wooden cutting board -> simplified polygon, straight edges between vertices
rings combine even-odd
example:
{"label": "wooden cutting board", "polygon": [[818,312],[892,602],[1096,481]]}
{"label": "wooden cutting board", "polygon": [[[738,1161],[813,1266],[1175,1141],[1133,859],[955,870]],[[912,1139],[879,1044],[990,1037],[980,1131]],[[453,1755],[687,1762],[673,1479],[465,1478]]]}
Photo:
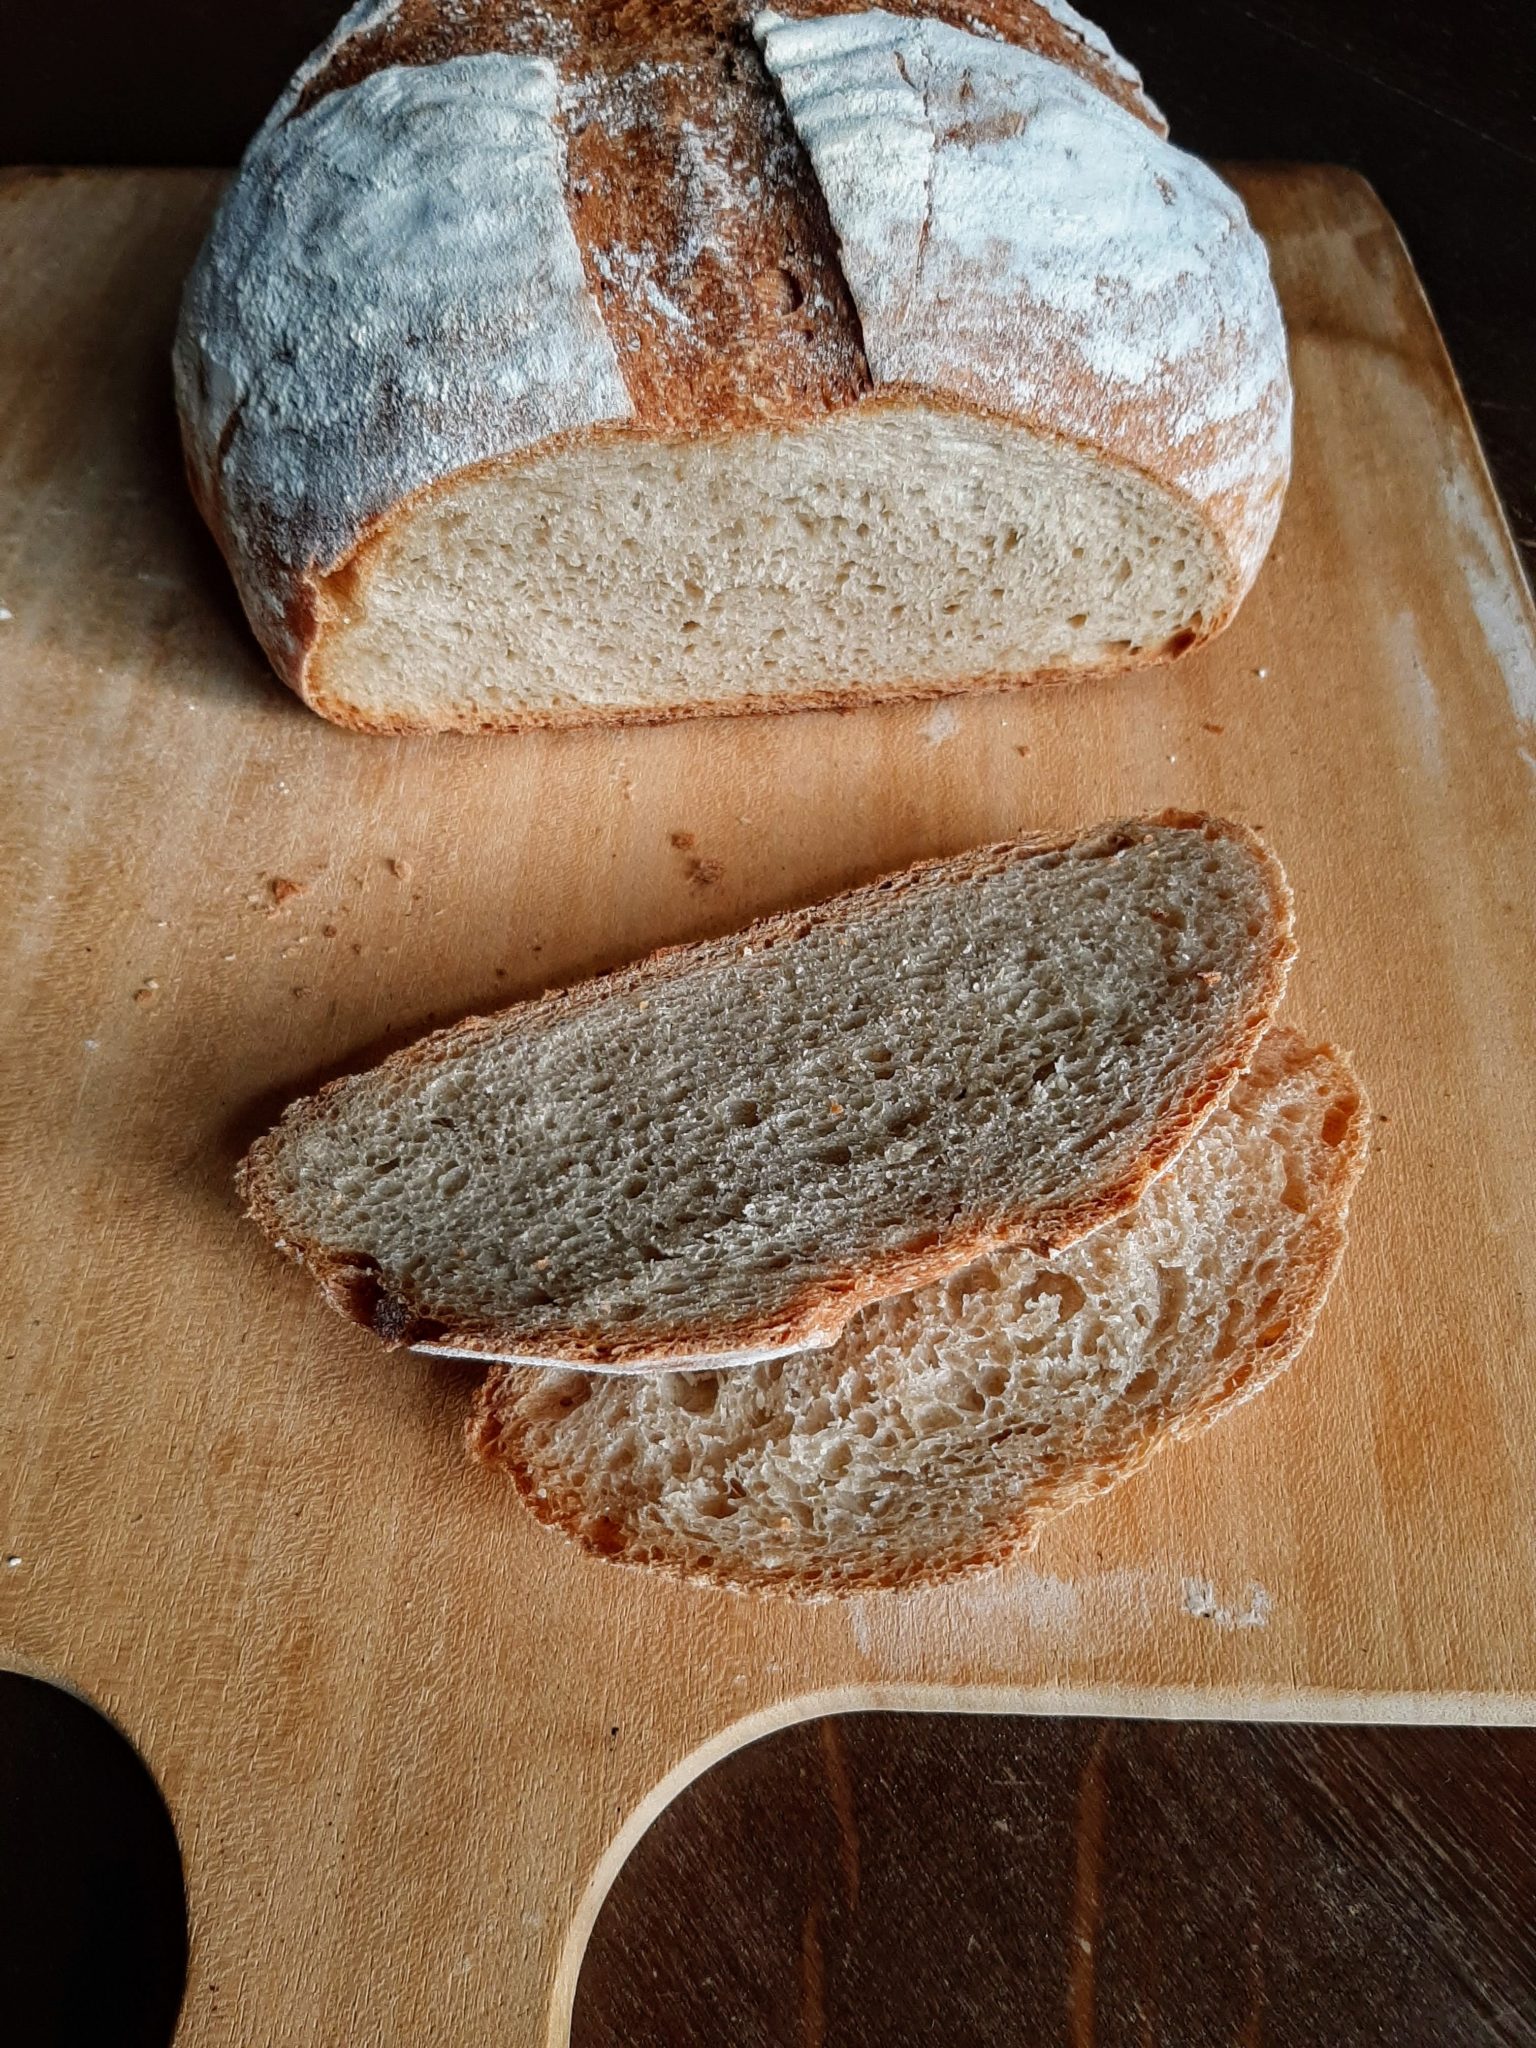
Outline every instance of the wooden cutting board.
{"label": "wooden cutting board", "polygon": [[[4,1384],[0,1391],[0,1655],[85,1690],[136,1738],[170,1797],[187,1859],[194,1945],[184,2043],[559,2043],[587,1929],[622,1854],[682,1781],[751,1734],[832,1705],[1430,1719],[1536,1719],[1536,948],[1536,665],[1529,600],[1443,347],[1392,225],[1366,186],[1341,171],[1259,170],[1238,179],[1272,248],[1293,337],[1299,401],[1296,481],[1273,557],[1236,627],[1178,670],[1104,685],[833,716],[514,740],[370,741],[323,726],[269,679],[179,484],[166,369],[176,294],[218,185],[201,173],[90,173],[0,181],[0,669],[4,685]],[[1354,1050],[1380,1117],[1349,1256],[1317,1342],[1277,1392],[1048,1534],[1030,1563],[949,1591],[777,1608],[655,1583],[584,1558],[525,1518],[507,1486],[463,1459],[464,1371],[383,1350],[332,1315],[240,1218],[229,1180],[238,1152],[295,1091],[421,1029],[978,840],[1173,804],[1224,810],[1265,828],[1294,879],[1303,949],[1286,1014]]]}

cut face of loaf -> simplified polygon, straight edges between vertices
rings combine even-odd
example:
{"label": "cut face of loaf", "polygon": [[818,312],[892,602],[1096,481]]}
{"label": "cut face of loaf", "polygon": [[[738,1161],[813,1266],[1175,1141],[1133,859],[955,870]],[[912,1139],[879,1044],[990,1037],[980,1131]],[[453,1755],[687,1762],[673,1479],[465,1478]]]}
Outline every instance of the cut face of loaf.
{"label": "cut face of loaf", "polygon": [[816,426],[640,445],[626,439],[577,446],[460,478],[419,499],[323,587],[326,651],[316,668],[318,698],[376,730],[744,711],[926,694],[1026,675],[1118,668],[1183,652],[1227,606],[1229,567],[1198,511],[1149,480],[1063,440],[917,402],[862,406]]}
{"label": "cut face of loaf", "polygon": [[735,1589],[813,1597],[935,1582],[998,1564],[1030,1547],[1047,1518],[1127,1478],[1164,1442],[1197,1432],[1268,1383],[1296,1354],[1312,1329],[1342,1252],[1348,1201],[1366,1157],[1367,1119],[1357,1081],[1338,1056],[1275,1030],[1230,1098],[1130,1213],[1045,1262],[1026,1252],[996,1252],[935,1285],[861,1310],[834,1347],[728,1373],[686,1372],[650,1379],[498,1369],[484,1385],[471,1431],[472,1448],[511,1475],[532,1512],[597,1555]]}
{"label": "cut face of loaf", "polygon": [[802,0],[791,17],[738,0],[366,0],[300,75],[252,144],[188,281],[175,359],[188,473],[262,642],[285,679],[327,717],[369,731],[512,729],[861,702],[1123,668],[1183,653],[1226,623],[1255,577],[1276,523],[1289,470],[1290,396],[1284,333],[1264,250],[1234,192],[1172,145],[1134,70],[1063,0],[902,0],[867,10]]}
{"label": "cut face of loaf", "polygon": [[1123,1209],[1178,1150],[1243,1069],[1280,998],[1291,954],[1289,895],[1276,862],[1241,827],[1171,814],[1058,841],[1023,841],[923,865],[815,907],[438,1035],[295,1106],[247,1158],[241,1180],[253,1216],[274,1242],[313,1272],[334,1304],[388,1338],[473,1355],[646,1369],[696,1357],[755,1356],[832,1340],[858,1306],[945,1273],[996,1244],[1063,1245]]}

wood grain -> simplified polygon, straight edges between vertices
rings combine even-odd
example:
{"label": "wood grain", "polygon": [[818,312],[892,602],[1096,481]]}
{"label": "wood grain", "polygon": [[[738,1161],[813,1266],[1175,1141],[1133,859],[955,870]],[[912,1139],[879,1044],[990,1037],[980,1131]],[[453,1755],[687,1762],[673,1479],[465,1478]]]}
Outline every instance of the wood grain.
{"label": "wood grain", "polygon": [[[750,1733],[838,1704],[1428,1719],[1531,1719],[1536,1701],[1536,1311],[1524,1273],[1536,1207],[1532,613],[1441,343],[1388,219],[1358,180],[1328,171],[1263,171],[1240,180],[1273,250],[1293,336],[1300,403],[1297,482],[1272,562],[1235,628],[1172,674],[945,706],[507,742],[359,740],[324,727],[270,682],[179,487],[165,385],[175,293],[216,189],[202,174],[95,174],[0,182],[0,683],[5,693],[3,1129],[4,1352],[0,1647],[16,1666],[67,1677],[119,1718],[160,1775],[185,1846],[194,1940],[184,2042],[563,2040],[580,1949],[613,1867],[677,1783]],[[386,1354],[332,1316],[240,1219],[228,1179],[240,1147],[291,1093],[428,1025],[978,840],[1170,804],[1223,809],[1266,828],[1295,882],[1303,950],[1287,1015],[1353,1048],[1383,1120],[1342,1280],[1316,1345],[1275,1395],[1049,1535],[1031,1564],[968,1587],[798,1611],[651,1584],[583,1558],[534,1526],[458,1446],[467,1388],[457,1368]]]}
{"label": "wood grain", "polygon": [[[572,2048],[799,2048],[799,2043],[841,2048],[1089,2048],[1154,2043],[1180,2048],[1320,2048],[1532,2048],[1536,2041],[1536,1731],[948,1718],[942,1744],[914,1748],[912,1718],[865,1714],[779,1732],[730,1756],[681,1795],[636,1848],[597,1919],[575,1999]],[[783,1840],[799,1850],[765,1865],[761,1844]]]}

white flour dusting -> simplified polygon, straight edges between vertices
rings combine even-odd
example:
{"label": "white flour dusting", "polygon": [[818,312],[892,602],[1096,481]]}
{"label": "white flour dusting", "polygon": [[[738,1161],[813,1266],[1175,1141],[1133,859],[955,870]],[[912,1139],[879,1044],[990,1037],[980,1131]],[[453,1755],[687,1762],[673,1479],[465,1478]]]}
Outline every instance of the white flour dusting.
{"label": "white flour dusting", "polygon": [[1492,656],[1502,672],[1514,715],[1524,726],[1536,725],[1536,651],[1530,621],[1520,601],[1515,577],[1511,575],[1503,537],[1490,514],[1481,482],[1459,463],[1442,471],[1442,502],[1456,532],[1460,564],[1474,611]]}
{"label": "white flour dusting", "polygon": [[354,38],[381,27],[399,12],[403,0],[354,0],[327,38],[304,62],[290,80],[263,124],[257,140],[289,117],[300,102],[311,83],[321,75],[341,49]]}
{"label": "white flour dusting", "polygon": [[1163,1574],[1124,1567],[1069,1580],[1013,1565],[939,1587],[898,1594],[863,1595],[844,1603],[855,1648],[866,1659],[890,1658],[910,1667],[939,1643],[951,1650],[960,1641],[974,1654],[1043,1640],[1078,1654],[1149,1628],[1160,1605],[1166,1612],[1171,1590]]}
{"label": "white flour dusting", "polygon": [[439,476],[574,428],[629,416],[632,405],[591,290],[565,204],[563,143],[556,125],[556,73],[547,61],[490,55],[377,72],[257,137],[188,283],[177,351],[178,392],[205,498],[219,500],[244,601],[279,667],[292,670],[299,649],[287,613],[292,587],[273,589],[261,559],[274,557],[304,582],[342,561],[375,517]]}
{"label": "white flour dusting", "polygon": [[1228,1631],[1267,1627],[1272,1613],[1272,1595],[1262,1586],[1253,1582],[1248,1589],[1247,1605],[1241,1610],[1218,1604],[1212,1581],[1200,1578],[1185,1578],[1183,1585],[1184,1608],[1194,1618],[1207,1621],[1216,1628]]}
{"label": "white flour dusting", "polygon": [[1264,249],[1236,195],[1215,175],[1060,64],[926,18],[900,18],[879,10],[799,22],[760,12],[753,29],[826,196],[875,379],[922,385],[1047,422],[1075,438],[1144,460],[1149,439],[1168,451],[1189,491],[1205,501],[1239,490],[1255,503],[1243,559],[1256,561],[1269,543],[1289,465],[1290,401],[1284,332]]}
{"label": "white flour dusting", "polygon": [[1047,13],[1090,51],[1104,62],[1116,77],[1133,88],[1154,118],[1160,122],[1166,132],[1167,125],[1155,104],[1147,97],[1139,71],[1123,57],[1100,27],[1085,17],[1067,0],[1037,0]]}
{"label": "white flour dusting", "polygon": [[1438,783],[1444,781],[1443,716],[1438,693],[1425,661],[1414,614],[1401,611],[1391,623],[1389,653],[1394,676],[1399,685],[1399,696],[1410,716],[1409,720],[1417,739],[1423,764]]}

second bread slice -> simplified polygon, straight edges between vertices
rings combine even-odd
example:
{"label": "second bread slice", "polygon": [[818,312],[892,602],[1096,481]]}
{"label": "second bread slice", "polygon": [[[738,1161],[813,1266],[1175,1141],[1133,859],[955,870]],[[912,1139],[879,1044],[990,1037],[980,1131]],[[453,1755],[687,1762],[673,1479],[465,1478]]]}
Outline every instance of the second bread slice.
{"label": "second bread slice", "polygon": [[482,1389],[469,1439],[481,1459],[510,1473],[535,1515],[601,1557],[735,1590],[810,1598],[937,1582],[998,1564],[1031,1548],[1046,1520],[1130,1476],[1164,1443],[1196,1433],[1270,1382],[1299,1352],[1319,1313],[1342,1252],[1349,1201],[1365,1161],[1369,1118],[1358,1080],[1338,1054],[1276,1029],[1226,1103],[1130,1213],[1046,1263],[1027,1252],[997,1252],[932,1287],[865,1308],[831,1349],[727,1374],[694,1371],[644,1379],[497,1368]]}
{"label": "second bread slice", "polygon": [[860,1305],[931,1281],[996,1246],[1062,1247],[1125,1209],[1180,1149],[1246,1066],[1281,996],[1291,954],[1289,895],[1278,864],[1244,828],[1172,813],[1063,839],[1015,842],[920,866],[830,901],[438,1035],[295,1106],[247,1158],[241,1177],[252,1215],[278,1246],[313,1272],[334,1304],[388,1339],[484,1357],[647,1369],[686,1359],[757,1356],[832,1341]]}

